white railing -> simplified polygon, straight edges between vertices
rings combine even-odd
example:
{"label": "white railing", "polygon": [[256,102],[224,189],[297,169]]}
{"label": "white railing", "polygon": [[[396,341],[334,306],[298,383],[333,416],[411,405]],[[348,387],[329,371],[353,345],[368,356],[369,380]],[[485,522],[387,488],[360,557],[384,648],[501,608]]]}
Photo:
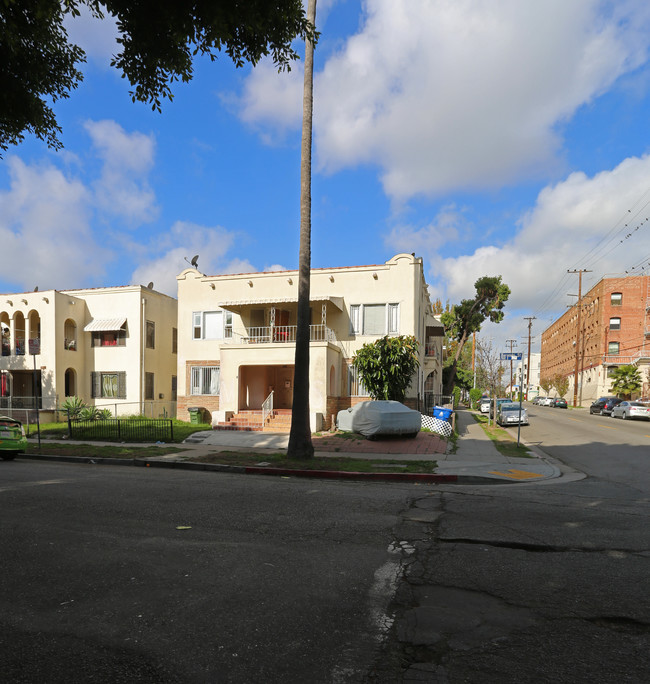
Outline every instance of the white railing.
{"label": "white railing", "polygon": [[265,426],[268,418],[273,415],[273,396],[274,392],[272,390],[269,395],[263,403],[262,406],[262,425]]}
{"label": "white railing", "polygon": [[[296,343],[297,326],[293,326],[274,326],[252,327],[248,328],[246,334],[235,334],[232,339],[238,343],[250,344],[271,343]],[[336,337],[334,331],[322,324],[310,325],[310,341],[335,341]]]}

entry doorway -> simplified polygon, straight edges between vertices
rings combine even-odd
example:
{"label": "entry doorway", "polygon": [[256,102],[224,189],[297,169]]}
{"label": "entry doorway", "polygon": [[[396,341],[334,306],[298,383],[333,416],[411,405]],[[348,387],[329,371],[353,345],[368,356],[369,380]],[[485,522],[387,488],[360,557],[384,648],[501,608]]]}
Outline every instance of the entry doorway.
{"label": "entry doorway", "polygon": [[274,394],[273,409],[291,409],[293,397],[294,365],[265,365],[263,366],[241,366],[239,374],[239,393],[238,410],[259,410],[272,390]]}

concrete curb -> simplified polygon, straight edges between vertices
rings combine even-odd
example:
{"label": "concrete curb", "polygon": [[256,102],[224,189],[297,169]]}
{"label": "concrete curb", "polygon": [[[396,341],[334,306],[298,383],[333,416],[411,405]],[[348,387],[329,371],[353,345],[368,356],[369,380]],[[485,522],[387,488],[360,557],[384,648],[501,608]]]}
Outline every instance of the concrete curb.
{"label": "concrete curb", "polygon": [[194,462],[190,461],[146,459],[138,458],[133,459],[99,458],[30,454],[21,454],[17,457],[32,460],[44,460],[48,461],[97,465],[115,465],[220,472],[228,472],[240,474],[265,475],[288,477],[297,477],[327,479],[338,479],[380,481],[424,482],[431,483],[454,483],[460,480],[458,476],[449,474],[407,473],[370,473],[350,471],[299,470],[258,466],[241,466]]}

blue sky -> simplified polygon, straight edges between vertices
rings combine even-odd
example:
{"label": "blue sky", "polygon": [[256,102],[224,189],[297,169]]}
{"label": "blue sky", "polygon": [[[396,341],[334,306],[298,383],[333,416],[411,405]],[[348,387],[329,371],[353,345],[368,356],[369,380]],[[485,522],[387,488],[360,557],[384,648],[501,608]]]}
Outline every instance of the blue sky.
{"label": "blue sky", "polygon": [[[474,280],[483,275],[502,275],[512,290],[505,322],[482,331],[499,346],[528,332],[524,316],[536,315],[533,331],[537,335],[574,300],[578,280],[566,270],[586,267],[583,291],[603,277],[649,269],[650,137],[650,5],[644,0],[528,0],[365,0],[318,0],[317,25],[322,34],[315,56],[314,151],[312,198],[312,266],[319,267],[382,263],[399,251],[422,255],[432,296],[455,302],[472,295]],[[176,276],[198,252],[200,270],[208,274],[296,268],[298,257],[302,63],[279,75],[269,63],[237,70],[225,55],[216,62],[196,61],[194,81],[174,86],[175,100],[164,104],[162,115],[130,100],[128,83],[108,64],[116,49],[114,24],[83,17],[69,24],[70,36],[88,52],[84,81],[71,97],[55,105],[65,147],[56,153],[34,138],[8,151],[0,162],[0,235],[3,258],[0,287],[5,292],[154,282],[156,289],[175,295]]]}

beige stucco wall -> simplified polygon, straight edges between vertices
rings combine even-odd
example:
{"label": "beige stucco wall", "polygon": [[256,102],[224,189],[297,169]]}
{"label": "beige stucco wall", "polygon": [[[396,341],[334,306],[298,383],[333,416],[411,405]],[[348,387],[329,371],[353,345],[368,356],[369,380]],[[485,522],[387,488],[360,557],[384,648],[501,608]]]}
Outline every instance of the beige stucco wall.
{"label": "beige stucco wall", "polygon": [[[288,311],[288,325],[295,326],[297,317],[298,271],[207,276],[190,267],[178,275],[179,397],[189,395],[187,367],[206,359],[221,365],[221,393],[218,406],[221,411],[235,411],[242,407],[239,380],[239,367],[294,364],[295,345],[274,343],[248,344],[240,338],[248,338],[251,323],[251,309],[265,309],[265,322],[256,324],[267,326],[270,307]],[[326,415],[328,396],[347,394],[347,385],[344,365],[365,343],[377,340],[377,335],[352,334],[350,328],[350,305],[399,304],[399,334],[414,335],[422,342],[421,355],[422,367],[414,379],[408,394],[414,398],[421,390],[426,373],[441,367],[442,337],[439,358],[424,358],[424,332],[427,326],[441,326],[433,316],[423,272],[422,260],[409,254],[398,254],[384,264],[353,267],[313,269],[311,275],[312,324],[320,324],[324,305],[326,312],[326,324],[335,334],[335,341],[312,342],[310,346],[310,411]],[[232,312],[232,340],[192,340],[192,312],[217,311],[222,304]],[[186,403],[200,405],[200,397],[190,397]],[[179,418],[186,418],[185,408],[181,409],[179,400]]]}
{"label": "beige stucco wall", "polygon": [[[65,401],[65,374],[67,369],[73,370],[76,377],[75,394],[90,404],[107,407],[119,413],[137,413],[142,409],[142,370],[154,373],[154,404],[149,404],[147,412],[157,416],[162,412],[173,415],[176,407],[171,403],[171,377],[176,374],[176,354],[172,353],[172,328],[176,327],[177,301],[173,298],[140,286],[60,291],[51,290],[39,292],[4,295],[0,299],[0,321],[15,318],[17,310],[27,316],[30,310],[36,310],[41,318],[40,353],[36,357],[36,364],[42,375],[43,409],[51,409]],[[103,347],[92,347],[92,334],[83,329],[93,319],[116,318],[121,316],[127,317],[127,337],[125,346]],[[107,372],[126,372],[126,399],[91,399],[91,375],[92,371]],[[142,327],[142,299],[145,303],[145,319],[154,321],[156,328],[155,350],[145,350],[143,360]],[[12,355],[0,358],[0,370],[33,370],[33,357]],[[64,349],[66,319],[76,324],[76,350]]]}

